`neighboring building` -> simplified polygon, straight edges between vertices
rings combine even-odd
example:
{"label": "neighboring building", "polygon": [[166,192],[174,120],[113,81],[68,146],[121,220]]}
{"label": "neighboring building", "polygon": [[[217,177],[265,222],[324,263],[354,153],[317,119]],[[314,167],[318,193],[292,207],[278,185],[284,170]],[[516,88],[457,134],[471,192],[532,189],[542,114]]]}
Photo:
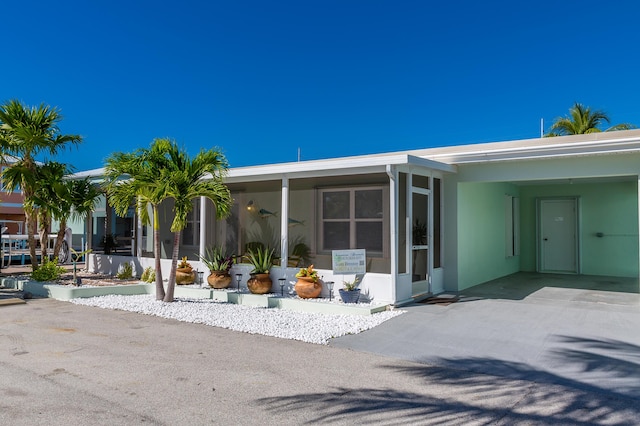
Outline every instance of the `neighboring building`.
{"label": "neighboring building", "polygon": [[[343,276],[332,276],[331,251],[335,249],[364,248],[367,252],[367,272],[362,278],[361,289],[372,300],[397,304],[445,291],[459,291],[484,282],[521,271],[639,277],[639,231],[638,182],[640,175],[640,130],[625,131],[436,148],[383,154],[229,169],[226,181],[235,200],[231,217],[222,222],[215,221],[211,201],[194,200],[194,210],[182,237],[181,254],[192,259],[208,245],[221,244],[242,255],[247,245],[256,242],[275,247],[286,260],[300,242],[311,250],[313,263],[325,280],[334,280],[338,289]],[[152,231],[138,224],[134,237],[133,250],[141,265],[152,265]],[[171,254],[170,213],[160,215],[162,254],[165,259]],[[275,269],[271,275],[292,277],[296,269]],[[94,257],[92,266],[110,264]],[[77,174],[97,176],[101,170]],[[171,210],[170,201],[160,207]]]}
{"label": "neighboring building", "polygon": [[[1,178],[0,180],[0,229],[7,229],[2,233],[11,234],[21,234],[26,232],[24,206],[24,196],[19,188],[5,188]],[[0,170],[4,170],[8,165],[4,165],[0,166]]]}

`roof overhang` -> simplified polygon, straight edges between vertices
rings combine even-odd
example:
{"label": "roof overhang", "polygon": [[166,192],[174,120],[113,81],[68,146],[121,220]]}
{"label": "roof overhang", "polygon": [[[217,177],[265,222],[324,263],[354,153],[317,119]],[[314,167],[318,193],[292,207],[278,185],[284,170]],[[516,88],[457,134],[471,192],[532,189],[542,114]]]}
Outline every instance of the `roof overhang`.
{"label": "roof overhang", "polygon": [[450,173],[456,173],[456,166],[407,154],[391,154],[389,155],[380,155],[348,157],[333,159],[308,161],[236,168],[230,169],[225,181],[229,183],[237,183],[253,181],[278,180],[284,177],[291,179],[354,175],[381,173],[386,173],[388,166],[412,166]]}
{"label": "roof overhang", "polygon": [[461,146],[412,151],[413,154],[450,164],[458,164],[481,163],[501,161],[512,161],[572,157],[591,155],[618,154],[624,154],[632,152],[640,152],[640,130],[632,130],[628,131],[604,132],[581,135],[541,138],[525,140]]}

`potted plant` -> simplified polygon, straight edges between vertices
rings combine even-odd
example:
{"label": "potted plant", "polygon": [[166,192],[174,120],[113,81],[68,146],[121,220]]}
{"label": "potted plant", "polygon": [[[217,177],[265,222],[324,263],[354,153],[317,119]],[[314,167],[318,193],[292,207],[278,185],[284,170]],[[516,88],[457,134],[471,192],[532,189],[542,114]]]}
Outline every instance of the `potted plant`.
{"label": "potted plant", "polygon": [[195,283],[195,273],[192,267],[188,261],[185,255],[181,260],[177,266],[176,275],[176,284],[180,285],[191,284]]}
{"label": "potted plant", "polygon": [[360,289],[357,287],[359,280],[358,276],[352,281],[343,281],[343,288],[339,289],[339,293],[343,302],[346,303],[357,303],[360,295]]}
{"label": "potted plant", "polygon": [[272,281],[269,275],[269,271],[273,264],[275,250],[267,247],[260,248],[250,249],[245,257],[253,267],[253,269],[250,273],[251,277],[247,282],[247,286],[250,292],[256,294],[264,294],[270,292],[272,285]]}
{"label": "potted plant", "polygon": [[295,275],[298,280],[295,285],[294,288],[298,296],[302,298],[317,298],[320,294],[322,290],[322,285],[318,281],[318,275],[312,264],[308,267],[299,269],[301,270]]}
{"label": "potted plant", "polygon": [[222,247],[220,246],[207,247],[203,256],[197,255],[210,271],[210,275],[207,277],[207,281],[210,287],[217,289],[227,288],[230,284],[232,280],[231,276],[229,272],[233,262],[233,256],[226,255]]}

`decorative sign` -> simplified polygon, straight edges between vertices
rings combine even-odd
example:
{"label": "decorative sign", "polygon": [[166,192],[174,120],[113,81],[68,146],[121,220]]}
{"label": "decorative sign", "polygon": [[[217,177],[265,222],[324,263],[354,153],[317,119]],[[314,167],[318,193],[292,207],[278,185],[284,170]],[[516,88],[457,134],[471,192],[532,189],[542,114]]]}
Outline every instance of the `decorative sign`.
{"label": "decorative sign", "polygon": [[355,249],[353,250],[332,250],[332,264],[333,274],[362,274],[366,273],[366,249]]}

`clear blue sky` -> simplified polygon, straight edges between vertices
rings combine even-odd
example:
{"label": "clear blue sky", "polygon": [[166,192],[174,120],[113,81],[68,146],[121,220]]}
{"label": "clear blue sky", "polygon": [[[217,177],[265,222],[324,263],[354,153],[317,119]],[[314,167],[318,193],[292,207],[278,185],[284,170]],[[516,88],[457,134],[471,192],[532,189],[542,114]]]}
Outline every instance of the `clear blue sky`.
{"label": "clear blue sky", "polygon": [[609,113],[613,123],[630,122],[640,125],[639,2],[577,0],[518,2],[364,0],[218,1],[27,1],[2,4],[2,57],[0,69],[0,102],[16,98],[32,106],[43,102],[63,110],[62,132],[82,134],[85,143],[57,158],[83,170],[101,167],[109,153],[145,147],[156,137],[172,137],[194,154],[201,148],[221,147],[233,167],[296,160],[299,146],[304,160],[429,147],[539,137],[541,117],[547,126],[577,101]]}

